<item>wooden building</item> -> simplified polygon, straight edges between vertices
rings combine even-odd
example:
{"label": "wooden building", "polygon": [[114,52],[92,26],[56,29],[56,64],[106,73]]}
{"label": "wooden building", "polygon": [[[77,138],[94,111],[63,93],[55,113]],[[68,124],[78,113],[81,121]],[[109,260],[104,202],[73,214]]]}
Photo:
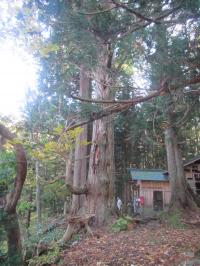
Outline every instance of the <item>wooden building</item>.
{"label": "wooden building", "polygon": [[[150,209],[156,211],[166,209],[169,205],[171,194],[168,173],[167,171],[155,169],[139,169],[129,168],[128,170],[130,178],[128,182],[126,183],[125,187],[124,200],[126,204],[132,204],[134,198],[144,197],[144,209]],[[195,193],[200,194],[200,156],[198,156],[193,159],[185,163],[184,166],[185,176],[188,182]]]}
{"label": "wooden building", "polygon": [[134,198],[144,197],[144,208],[152,209],[156,211],[156,210],[160,210],[164,209],[169,205],[171,193],[170,194],[170,189],[168,175],[164,170],[150,169],[143,169],[145,170],[129,168],[128,170],[130,174],[131,178],[126,185],[126,190],[125,194],[126,198],[125,201],[132,204]]}
{"label": "wooden building", "polygon": [[198,156],[189,161],[184,164],[184,169],[186,178],[191,187],[194,191],[195,193],[200,194],[200,156]]}

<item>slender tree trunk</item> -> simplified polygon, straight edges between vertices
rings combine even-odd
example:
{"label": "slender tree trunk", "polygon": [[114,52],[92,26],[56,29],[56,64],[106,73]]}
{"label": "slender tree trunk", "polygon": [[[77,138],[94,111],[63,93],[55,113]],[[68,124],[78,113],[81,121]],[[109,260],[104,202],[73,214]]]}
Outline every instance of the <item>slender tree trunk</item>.
{"label": "slender tree trunk", "polygon": [[41,190],[40,186],[39,171],[39,162],[40,161],[36,160],[35,165],[35,170],[36,186],[36,207],[37,223],[38,225],[41,224]]}
{"label": "slender tree trunk", "polygon": [[[89,167],[88,184],[89,192],[87,196],[89,212],[95,215],[95,224],[99,226],[103,225],[106,221],[113,206],[114,200],[114,145],[113,122],[112,116],[109,116],[95,121],[93,124],[93,128],[92,143],[90,157]],[[113,82],[109,74],[112,60],[112,55],[107,46],[102,44],[100,50],[98,65],[94,73],[94,79],[96,83],[96,97],[103,100],[111,99],[112,97],[110,89],[112,82]]]}
{"label": "slender tree trunk", "polygon": [[[65,184],[68,185],[68,184],[73,185],[73,172],[72,167],[73,167],[72,163],[74,154],[74,149],[71,149],[70,152],[68,160],[66,162],[66,171],[65,180]],[[64,217],[69,211],[69,205],[68,207],[69,201],[67,201],[67,198],[64,203]]]}
{"label": "slender tree trunk", "polygon": [[180,209],[187,209],[185,208],[196,209],[198,204],[199,206],[198,200],[189,186],[187,182],[185,177],[183,163],[181,154],[180,149],[177,142],[177,139],[174,128],[170,126],[165,129],[165,141],[167,156],[168,170],[170,179],[171,195],[170,210]]}
{"label": "slender tree trunk", "polygon": [[[26,225],[27,230],[30,226],[31,214],[31,212],[32,212],[30,207],[27,214]],[[33,192],[31,188],[29,196],[29,202],[32,203],[33,197]]]}

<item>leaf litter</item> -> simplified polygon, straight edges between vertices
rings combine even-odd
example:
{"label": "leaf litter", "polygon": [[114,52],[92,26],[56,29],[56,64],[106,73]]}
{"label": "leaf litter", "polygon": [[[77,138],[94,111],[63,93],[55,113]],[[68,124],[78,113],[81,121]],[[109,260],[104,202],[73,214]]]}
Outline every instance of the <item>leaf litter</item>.
{"label": "leaf litter", "polygon": [[63,262],[58,265],[67,266],[141,266],[145,265],[154,266],[200,266],[200,259],[195,257],[196,252],[200,249],[200,228],[195,227],[191,228],[177,229],[161,225],[158,223],[151,226],[151,224],[138,226],[129,231],[127,231],[116,233],[112,233],[105,229],[101,231],[96,232],[94,236],[85,237],[69,249],[64,250],[61,256]]}

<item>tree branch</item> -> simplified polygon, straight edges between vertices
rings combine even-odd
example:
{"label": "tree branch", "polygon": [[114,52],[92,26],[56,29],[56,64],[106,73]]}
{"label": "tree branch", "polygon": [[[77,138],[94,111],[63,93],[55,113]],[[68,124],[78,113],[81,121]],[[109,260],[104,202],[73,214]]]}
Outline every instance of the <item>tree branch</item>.
{"label": "tree branch", "polygon": [[121,100],[123,101],[117,100],[104,100],[88,99],[77,96],[71,94],[70,96],[72,96],[70,97],[76,100],[78,100],[82,102],[93,103],[100,103],[109,104],[124,103],[128,103],[132,102],[141,98],[142,97],[137,97],[131,100]]}
{"label": "tree branch", "polygon": [[90,16],[94,15],[97,15],[103,13],[108,12],[112,10],[117,8],[117,6],[112,6],[114,7],[111,7],[107,9],[97,11],[89,12],[84,13],[86,12],[82,12],[78,11],[79,14],[84,15],[90,15],[88,16],[92,15]]}
{"label": "tree branch", "polygon": [[[16,155],[16,164],[17,162],[16,175],[14,181],[14,187],[12,192],[6,197],[6,201],[5,210],[7,213],[11,214],[16,212],[16,206],[18,201],[20,197],[24,182],[26,178],[27,170],[27,162],[25,152],[23,146],[20,144],[13,144]],[[12,141],[14,140],[15,136],[15,135],[10,132],[4,125],[0,124],[0,135],[6,139]]]}
{"label": "tree branch", "polygon": [[195,77],[189,80],[186,80],[182,82],[172,85],[169,87],[167,83],[167,80],[163,80],[161,87],[156,91],[147,96],[135,98],[136,99],[121,101],[117,101],[113,103],[113,100],[103,100],[99,101],[99,100],[88,99],[84,99],[80,97],[76,98],[79,100],[88,102],[99,103],[109,103],[114,105],[109,106],[103,110],[95,113],[91,113],[90,118],[65,128],[65,131],[68,131],[92,122],[94,122],[94,121],[118,112],[124,111],[133,106],[139,103],[145,102],[155,97],[164,95],[170,91],[175,90],[181,87],[184,87],[195,84],[200,83],[200,75],[199,77]]}
{"label": "tree branch", "polygon": [[111,0],[113,4],[114,4],[116,8],[120,8],[124,9],[130,13],[134,14],[136,17],[141,19],[145,21],[147,21],[151,23],[153,23],[151,22],[155,23],[157,22],[153,19],[145,17],[145,16],[140,13],[136,11],[131,8],[130,8],[126,5],[122,3],[119,3],[114,0]]}
{"label": "tree branch", "polygon": [[[133,26],[135,27],[130,28],[126,31],[125,32],[123,31],[121,35],[120,33],[120,31],[116,37],[117,39],[121,39],[131,33],[135,32],[148,26],[153,22],[151,20],[151,22],[147,22],[141,25]],[[164,22],[164,23],[167,21],[162,21],[162,20],[175,12],[181,8],[181,4],[176,7],[172,9],[162,13],[165,13],[153,19],[153,21],[155,24],[160,24]]]}
{"label": "tree branch", "polygon": [[163,81],[160,87],[155,89],[154,92],[146,96],[142,96],[136,97],[132,99],[126,100],[104,100],[88,99],[73,95],[71,95],[72,98],[83,102],[94,103],[111,104],[129,104],[127,103],[136,104],[145,101],[149,100],[150,99],[160,95],[166,92],[166,87],[167,83],[165,82],[168,80],[163,80]]}
{"label": "tree branch", "polygon": [[[88,189],[86,185],[82,187],[76,187],[68,183],[67,185],[66,183],[66,186],[72,194],[77,195],[87,194],[88,193]],[[51,184],[52,184],[60,180],[65,179],[66,179],[66,176],[62,175],[64,176],[59,176],[53,180],[49,182],[46,183]]]}

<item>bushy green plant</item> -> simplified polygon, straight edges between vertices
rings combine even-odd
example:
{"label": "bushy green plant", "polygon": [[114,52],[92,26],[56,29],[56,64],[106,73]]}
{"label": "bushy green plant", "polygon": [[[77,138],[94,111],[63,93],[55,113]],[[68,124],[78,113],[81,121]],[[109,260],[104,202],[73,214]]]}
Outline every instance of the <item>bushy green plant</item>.
{"label": "bushy green plant", "polygon": [[31,266],[35,266],[50,265],[57,262],[59,259],[60,250],[58,245],[54,245],[47,253],[48,254],[44,254],[40,256],[36,256],[29,260],[29,264],[27,265]]}
{"label": "bushy green plant", "polygon": [[128,224],[128,223],[127,219],[123,218],[119,218],[111,227],[111,230],[114,232],[118,232],[127,230]]}
{"label": "bushy green plant", "polygon": [[133,222],[133,218],[127,215],[127,216],[124,217],[125,221],[126,219],[128,223],[132,223]]}
{"label": "bushy green plant", "polygon": [[22,200],[17,207],[17,212],[20,214],[24,214],[29,210],[33,210],[34,206],[33,207],[33,203],[23,200]]}
{"label": "bushy green plant", "polygon": [[16,167],[15,156],[13,152],[8,150],[3,150],[5,151],[1,151],[0,156],[0,186],[1,184],[0,191],[0,196],[4,196],[4,194],[3,192],[7,193],[7,190],[10,185],[12,185],[12,181],[14,176],[15,176],[15,169]]}
{"label": "bushy green plant", "polygon": [[45,236],[45,237],[42,238],[42,240],[44,243],[48,243],[52,241],[56,241],[60,239],[63,235],[64,234],[64,230],[61,228],[56,228],[53,230],[48,232]]}
{"label": "bushy green plant", "polygon": [[29,249],[36,246],[39,242],[40,241],[45,244],[48,244],[55,241],[55,242],[59,240],[63,235],[64,233],[64,229],[59,227],[54,227],[56,228],[51,229],[51,226],[49,226],[49,230],[44,233],[43,233],[46,229],[47,228],[41,225],[37,225],[36,228],[32,228],[29,230],[29,234],[30,234],[29,238],[24,241],[24,243]]}

